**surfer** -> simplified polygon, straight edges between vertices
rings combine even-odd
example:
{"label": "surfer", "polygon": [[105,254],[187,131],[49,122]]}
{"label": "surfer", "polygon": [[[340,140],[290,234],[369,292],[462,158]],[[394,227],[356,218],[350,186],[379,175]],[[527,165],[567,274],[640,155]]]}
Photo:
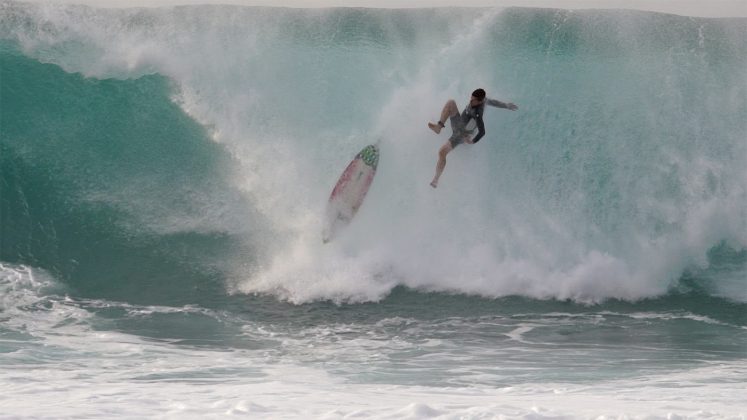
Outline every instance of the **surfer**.
{"label": "surfer", "polygon": [[[443,108],[438,124],[429,122],[428,127],[438,135],[445,126],[445,122],[448,116],[451,123],[452,135],[448,140],[439,150],[435,176],[430,184],[433,188],[437,187],[438,181],[445,167],[447,154],[461,143],[473,144],[478,142],[485,134],[485,129],[483,119],[483,113],[486,104],[494,107],[508,109],[514,111],[519,108],[513,103],[505,103],[494,99],[486,98],[486,91],[480,88],[473,91],[468,104],[460,115],[456,102],[452,99],[447,101]],[[479,130],[473,138],[475,128]]]}

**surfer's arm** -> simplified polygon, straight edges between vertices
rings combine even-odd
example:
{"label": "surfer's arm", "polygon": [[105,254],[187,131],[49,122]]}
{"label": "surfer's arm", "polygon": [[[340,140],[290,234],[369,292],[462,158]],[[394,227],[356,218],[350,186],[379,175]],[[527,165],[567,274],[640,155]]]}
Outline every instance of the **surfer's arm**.
{"label": "surfer's arm", "polygon": [[495,99],[487,99],[486,103],[491,106],[499,108],[508,109],[514,111],[518,109],[518,108],[515,104],[508,102],[510,103],[505,103]]}
{"label": "surfer's arm", "polygon": [[485,127],[482,115],[479,116],[479,117],[475,119],[478,130],[478,134],[472,139],[467,143],[473,144],[478,142],[485,134]]}

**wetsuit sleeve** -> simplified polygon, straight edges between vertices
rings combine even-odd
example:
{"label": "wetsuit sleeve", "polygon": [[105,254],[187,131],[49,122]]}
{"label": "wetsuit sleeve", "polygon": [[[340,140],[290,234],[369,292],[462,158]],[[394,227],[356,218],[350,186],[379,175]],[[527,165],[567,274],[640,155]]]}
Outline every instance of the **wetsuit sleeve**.
{"label": "wetsuit sleeve", "polygon": [[485,127],[483,119],[481,113],[477,119],[476,117],[476,123],[478,130],[478,134],[472,139],[473,143],[477,143],[485,134]]}
{"label": "wetsuit sleeve", "polygon": [[508,104],[495,99],[487,99],[486,104],[494,107],[508,109]]}

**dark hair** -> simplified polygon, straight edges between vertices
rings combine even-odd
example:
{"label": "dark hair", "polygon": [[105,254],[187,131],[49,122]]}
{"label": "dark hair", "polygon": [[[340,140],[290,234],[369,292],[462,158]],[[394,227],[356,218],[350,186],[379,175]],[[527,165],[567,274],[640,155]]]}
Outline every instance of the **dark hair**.
{"label": "dark hair", "polygon": [[483,100],[486,96],[486,92],[482,88],[478,88],[472,92],[472,96],[480,100]]}

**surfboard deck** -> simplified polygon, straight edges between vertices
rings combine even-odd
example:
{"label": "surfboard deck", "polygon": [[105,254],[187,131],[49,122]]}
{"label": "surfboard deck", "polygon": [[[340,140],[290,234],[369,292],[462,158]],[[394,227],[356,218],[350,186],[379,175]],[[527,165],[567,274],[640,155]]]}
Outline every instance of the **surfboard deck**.
{"label": "surfboard deck", "polygon": [[350,223],[362,204],[375,176],[379,158],[379,150],[376,145],[372,144],[363,148],[348,165],[341,175],[332,191],[327,204],[322,235],[323,242],[327,243],[334,239],[340,231]]}

